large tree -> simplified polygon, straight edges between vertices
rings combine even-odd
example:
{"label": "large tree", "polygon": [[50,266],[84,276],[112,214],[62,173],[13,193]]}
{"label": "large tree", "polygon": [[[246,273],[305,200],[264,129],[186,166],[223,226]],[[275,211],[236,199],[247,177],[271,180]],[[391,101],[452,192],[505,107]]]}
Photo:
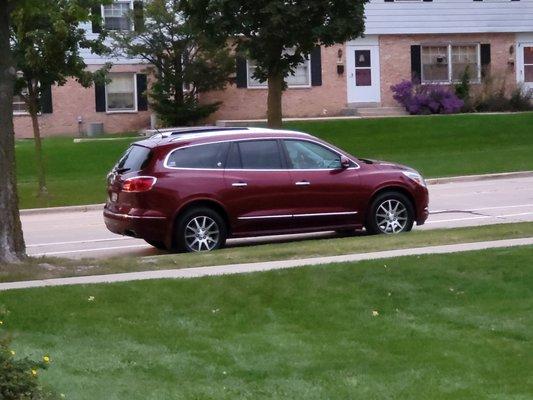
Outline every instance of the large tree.
{"label": "large tree", "polygon": [[13,262],[21,259],[25,253],[25,247],[19,215],[15,168],[15,154],[13,122],[12,118],[13,112],[13,90],[16,74],[10,49],[9,29],[10,23],[10,14],[15,5],[15,0],[0,0],[0,222],[0,263]]}
{"label": "large tree", "polygon": [[95,76],[101,77],[100,72],[96,73],[89,72],[83,58],[80,54],[80,49],[88,49],[94,54],[102,54],[107,50],[103,44],[104,34],[89,39],[80,23],[90,21],[97,16],[90,13],[92,8],[111,1],[109,0],[40,0],[15,8],[11,16],[11,48],[18,74],[15,83],[15,93],[23,98],[32,121],[33,132],[34,136],[39,195],[47,194],[40,130],[38,118],[42,107],[41,99],[48,95],[52,85],[64,85],[70,77],[74,77],[82,86],[87,87],[91,85]]}
{"label": "large tree", "polygon": [[[235,66],[229,55],[226,37],[218,33],[207,35],[203,28],[191,22],[183,10],[184,1],[180,0],[152,0],[145,3],[144,14],[145,19],[142,27],[135,23],[136,30],[117,32],[112,35],[117,46],[117,55],[126,55],[132,57],[140,57],[149,63],[152,67],[155,80],[148,92],[151,102],[151,106],[165,125],[173,126],[188,125],[206,117],[217,109],[221,103],[199,103],[199,94],[223,88]],[[139,15],[134,11],[131,16],[134,20]]]}
{"label": "large tree", "polygon": [[210,32],[227,32],[233,37],[237,45],[237,52],[254,60],[257,65],[254,76],[263,82],[268,80],[268,123],[270,127],[280,127],[282,122],[282,94],[286,86],[284,79],[309,55],[315,46],[320,45],[329,46],[355,38],[364,32],[364,4],[369,0],[188,0],[188,13],[193,16],[198,24],[207,27]]}

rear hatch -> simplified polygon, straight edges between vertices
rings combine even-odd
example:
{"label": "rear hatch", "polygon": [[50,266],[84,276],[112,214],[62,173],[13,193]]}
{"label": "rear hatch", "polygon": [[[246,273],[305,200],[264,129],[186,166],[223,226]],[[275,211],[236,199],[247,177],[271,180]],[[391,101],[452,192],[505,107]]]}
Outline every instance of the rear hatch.
{"label": "rear hatch", "polygon": [[125,199],[126,203],[130,203],[131,199],[128,199],[125,193],[121,193],[124,181],[125,180],[139,174],[142,170],[146,168],[150,160],[152,153],[151,149],[138,144],[132,144],[127,150],[110,172],[107,177],[108,189],[108,204],[107,208],[111,211],[116,212],[128,212],[123,208],[130,208],[133,204],[122,204],[125,207],[118,207]]}

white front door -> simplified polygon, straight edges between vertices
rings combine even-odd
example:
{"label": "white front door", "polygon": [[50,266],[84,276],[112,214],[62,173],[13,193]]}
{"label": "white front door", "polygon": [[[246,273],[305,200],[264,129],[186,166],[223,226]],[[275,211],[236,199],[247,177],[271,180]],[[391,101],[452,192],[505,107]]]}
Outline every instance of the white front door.
{"label": "white front door", "polygon": [[533,42],[528,43],[519,43],[518,47],[517,58],[518,67],[517,69],[518,79],[519,83],[523,83],[525,87],[529,89],[533,89]]}
{"label": "white front door", "polygon": [[380,103],[380,77],[379,54],[379,45],[346,45],[347,89],[348,103]]}

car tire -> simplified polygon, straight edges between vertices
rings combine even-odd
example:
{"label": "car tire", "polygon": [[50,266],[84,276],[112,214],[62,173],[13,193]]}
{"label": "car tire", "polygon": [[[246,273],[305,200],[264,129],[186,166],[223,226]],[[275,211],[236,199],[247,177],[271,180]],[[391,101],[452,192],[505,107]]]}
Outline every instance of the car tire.
{"label": "car tire", "polygon": [[367,215],[365,227],[368,233],[373,234],[394,234],[411,231],[414,223],[415,213],[413,205],[410,199],[400,192],[390,191],[392,192],[385,192],[377,196],[372,202],[369,208]]}
{"label": "car tire", "polygon": [[146,243],[147,243],[157,249],[162,250],[167,250],[167,248],[163,241],[157,241],[144,239]]}
{"label": "car tire", "polygon": [[195,208],[188,210],[178,218],[175,234],[177,251],[188,252],[211,251],[224,247],[227,236],[227,227],[225,221],[217,212],[210,208]]}

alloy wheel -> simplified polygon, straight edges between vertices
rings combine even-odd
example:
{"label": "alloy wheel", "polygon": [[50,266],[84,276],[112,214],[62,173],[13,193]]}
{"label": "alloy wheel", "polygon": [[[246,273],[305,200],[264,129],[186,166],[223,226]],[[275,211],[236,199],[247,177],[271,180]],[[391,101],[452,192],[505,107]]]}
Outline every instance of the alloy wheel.
{"label": "alloy wheel", "polygon": [[375,220],[376,224],[380,231],[386,234],[395,234],[404,231],[408,222],[408,212],[406,206],[401,201],[394,199],[387,199],[380,204],[376,209]]}
{"label": "alloy wheel", "polygon": [[213,250],[217,245],[220,239],[220,230],[218,224],[213,219],[208,216],[196,216],[187,223],[185,230],[185,242],[190,250],[196,252]]}

